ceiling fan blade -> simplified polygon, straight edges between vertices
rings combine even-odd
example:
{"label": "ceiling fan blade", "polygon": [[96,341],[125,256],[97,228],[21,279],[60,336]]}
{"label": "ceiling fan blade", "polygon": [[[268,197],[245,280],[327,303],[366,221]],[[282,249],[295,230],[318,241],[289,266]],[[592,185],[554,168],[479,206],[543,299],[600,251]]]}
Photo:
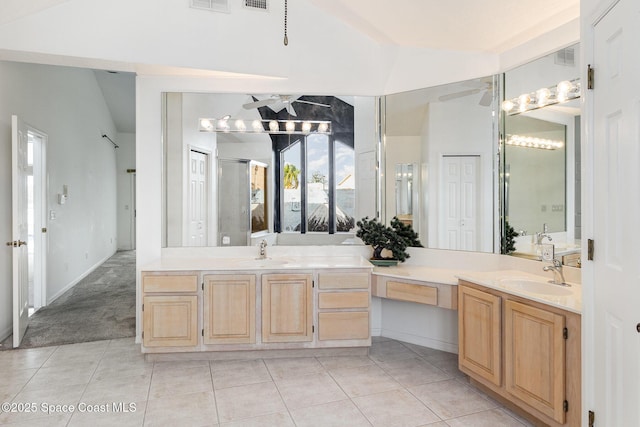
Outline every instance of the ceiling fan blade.
{"label": "ceiling fan blade", "polygon": [[479,105],[484,106],[490,106],[492,102],[493,98],[493,94],[491,90],[486,90],[479,102]]}
{"label": "ceiling fan blade", "polygon": [[302,103],[319,106],[329,108],[331,108],[331,105],[315,102],[303,100],[297,99],[299,100],[293,101],[295,102]]}
{"label": "ceiling fan blade", "polygon": [[482,90],[480,89],[470,89],[468,90],[462,91],[450,94],[443,95],[438,98],[441,101],[447,101],[467,96],[478,93]]}
{"label": "ceiling fan blade", "polygon": [[260,100],[244,104],[242,108],[247,109],[259,108],[270,105],[274,103],[279,100],[272,98],[266,98],[268,99]]}

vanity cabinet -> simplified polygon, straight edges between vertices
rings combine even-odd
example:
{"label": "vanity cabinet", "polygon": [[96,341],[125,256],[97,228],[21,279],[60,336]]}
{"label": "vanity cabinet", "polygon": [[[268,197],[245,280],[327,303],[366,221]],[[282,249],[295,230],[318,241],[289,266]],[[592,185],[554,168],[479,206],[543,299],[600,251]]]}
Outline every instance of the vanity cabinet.
{"label": "vanity cabinet", "polygon": [[212,274],[204,275],[203,286],[203,344],[254,344],[256,340],[256,276],[252,274]]}
{"label": "vanity cabinet", "polygon": [[374,274],[372,285],[372,295],[383,298],[416,303],[435,306],[448,309],[458,309],[458,302],[457,285],[444,284],[404,278]]}
{"label": "vanity cabinet", "polygon": [[470,283],[461,281],[459,285],[459,369],[469,375],[472,382],[487,389],[546,425],[555,426],[580,426],[581,397],[580,392],[580,315],[569,311]]}
{"label": "vanity cabinet", "polygon": [[144,347],[185,347],[190,348],[198,345],[198,274],[165,274],[161,275],[149,274],[143,274],[142,278],[143,304],[143,330],[142,337]]}
{"label": "vanity cabinet", "polygon": [[318,278],[319,283],[318,300],[318,341],[324,342],[336,340],[370,340],[369,311],[370,302],[369,281],[369,273],[319,273]]}
{"label": "vanity cabinet", "polygon": [[502,358],[501,343],[501,297],[466,286],[459,286],[459,324],[459,362],[461,369],[470,372],[500,387],[502,378],[501,373]]}
{"label": "vanity cabinet", "polygon": [[262,341],[266,343],[280,343],[313,341],[313,276],[309,274],[262,274]]}

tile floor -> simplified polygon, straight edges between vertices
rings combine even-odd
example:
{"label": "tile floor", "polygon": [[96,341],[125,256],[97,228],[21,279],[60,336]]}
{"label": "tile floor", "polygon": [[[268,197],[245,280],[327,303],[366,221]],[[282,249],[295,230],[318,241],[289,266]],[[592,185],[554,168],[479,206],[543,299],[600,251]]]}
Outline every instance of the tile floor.
{"label": "tile floor", "polygon": [[[456,355],[384,338],[375,338],[368,357],[322,357],[229,361],[147,362],[131,338],[31,349],[0,352],[0,402],[10,402],[0,413],[0,425],[47,426],[293,426],[406,426],[458,427],[485,426],[526,426],[530,425],[469,385],[464,375],[458,371]],[[73,412],[63,405],[74,405]]]}

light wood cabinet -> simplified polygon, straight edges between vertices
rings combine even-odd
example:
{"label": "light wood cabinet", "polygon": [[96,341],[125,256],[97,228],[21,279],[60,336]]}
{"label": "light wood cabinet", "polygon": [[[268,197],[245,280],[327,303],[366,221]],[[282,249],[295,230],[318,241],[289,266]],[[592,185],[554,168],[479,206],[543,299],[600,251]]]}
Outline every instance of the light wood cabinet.
{"label": "light wood cabinet", "polygon": [[434,283],[418,280],[408,279],[372,274],[372,295],[377,297],[402,301],[419,303],[454,310],[458,308],[458,299],[457,286],[448,284]]}
{"label": "light wood cabinet", "polygon": [[156,275],[150,274],[142,276],[143,304],[143,346],[148,347],[195,347],[198,343],[198,317],[197,274],[174,274]]}
{"label": "light wood cabinet", "polygon": [[459,363],[461,367],[489,381],[497,386],[501,385],[501,298],[494,295],[464,286],[460,286],[458,302],[459,310]]}
{"label": "light wood cabinet", "polygon": [[370,284],[369,275],[364,273],[345,272],[341,273],[319,273],[320,288],[318,292],[318,340],[323,344],[333,341],[358,345],[368,345],[370,341],[370,315],[369,311],[370,301]]}
{"label": "light wood cabinet", "polygon": [[204,325],[203,338],[204,344],[251,344],[256,342],[256,276],[252,274],[230,274],[204,275],[203,296],[203,321]]}
{"label": "light wood cabinet", "polygon": [[303,342],[313,340],[313,305],[312,274],[263,274],[262,279],[262,342],[269,343]]}
{"label": "light wood cabinet", "polygon": [[565,345],[563,334],[565,323],[564,316],[507,299],[505,303],[505,387],[508,392],[560,423],[564,423],[565,417],[563,406],[565,398]]}
{"label": "light wood cabinet", "polygon": [[524,415],[550,426],[579,426],[581,419],[581,398],[580,315],[551,306],[466,282],[460,282],[459,290],[459,368],[469,375],[473,383],[493,393],[505,403],[525,411]]}

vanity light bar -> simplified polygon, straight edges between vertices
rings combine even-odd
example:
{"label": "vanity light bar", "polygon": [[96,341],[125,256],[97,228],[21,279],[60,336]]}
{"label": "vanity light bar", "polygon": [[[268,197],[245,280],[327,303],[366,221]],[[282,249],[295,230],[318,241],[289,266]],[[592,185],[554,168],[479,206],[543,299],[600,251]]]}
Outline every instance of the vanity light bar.
{"label": "vanity light bar", "polygon": [[506,143],[507,145],[518,146],[528,148],[533,148],[551,150],[562,148],[565,142],[558,140],[552,140],[519,135],[507,135]]}
{"label": "vanity light bar", "polygon": [[233,119],[227,116],[220,119],[214,118],[199,118],[199,132],[248,133],[287,134],[332,134],[331,121],[305,120],[254,120],[248,123],[241,119]]}
{"label": "vanity light bar", "polygon": [[569,80],[560,81],[557,85],[551,87],[538,89],[537,91],[523,94],[515,98],[504,100],[501,105],[503,110],[509,115],[514,115],[551,105],[562,103],[581,97],[581,89],[580,78]]}

